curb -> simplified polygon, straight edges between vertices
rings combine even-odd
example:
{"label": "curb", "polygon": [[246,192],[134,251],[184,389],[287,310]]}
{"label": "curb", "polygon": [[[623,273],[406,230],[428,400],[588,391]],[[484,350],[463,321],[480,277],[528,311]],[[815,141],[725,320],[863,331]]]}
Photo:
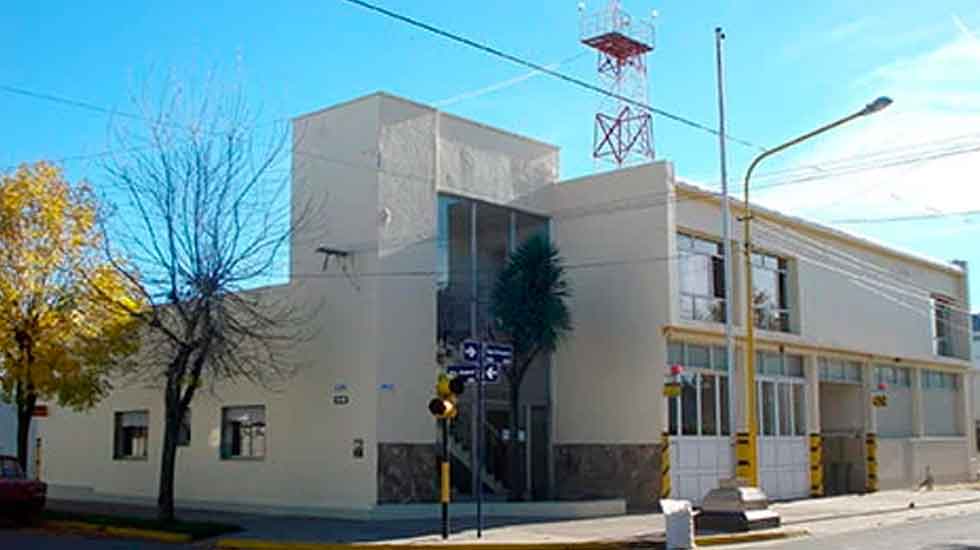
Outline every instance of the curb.
{"label": "curb", "polygon": [[810,533],[804,529],[779,529],[779,530],[748,532],[728,534],[708,535],[696,536],[695,541],[698,546],[712,546],[738,544],[776,540],[806,536]]}
{"label": "curb", "polygon": [[273,541],[254,539],[219,539],[212,548],[223,550],[403,550],[407,549],[416,550],[568,550],[622,550],[654,546],[661,543],[651,542],[647,544],[640,541],[592,541],[570,542],[512,542],[500,543],[454,542],[438,543],[427,542],[383,543],[318,543]]}
{"label": "curb", "polygon": [[77,521],[55,521],[44,521],[42,528],[48,529],[72,531],[98,535],[106,535],[123,538],[135,538],[153,541],[171,543],[187,543],[192,541],[192,536],[188,534],[175,533],[145,529],[100,525]]}

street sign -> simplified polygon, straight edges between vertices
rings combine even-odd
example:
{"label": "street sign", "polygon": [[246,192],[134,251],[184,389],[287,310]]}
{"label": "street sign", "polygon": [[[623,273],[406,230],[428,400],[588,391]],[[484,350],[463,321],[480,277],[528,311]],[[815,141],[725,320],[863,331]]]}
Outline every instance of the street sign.
{"label": "street sign", "polygon": [[501,373],[500,368],[495,365],[486,365],[484,369],[484,382],[489,383],[495,383],[499,381],[500,373]]}
{"label": "street sign", "polygon": [[498,367],[508,366],[512,363],[513,357],[513,347],[509,345],[490,343],[486,343],[484,350],[484,365],[494,365]]}
{"label": "street sign", "polygon": [[465,340],[462,345],[462,354],[465,361],[476,364],[480,362],[480,358],[483,345],[482,341],[474,340]]}
{"label": "street sign", "polygon": [[454,376],[463,378],[467,383],[476,381],[479,371],[479,367],[475,365],[463,364],[449,365],[446,370],[450,374]]}

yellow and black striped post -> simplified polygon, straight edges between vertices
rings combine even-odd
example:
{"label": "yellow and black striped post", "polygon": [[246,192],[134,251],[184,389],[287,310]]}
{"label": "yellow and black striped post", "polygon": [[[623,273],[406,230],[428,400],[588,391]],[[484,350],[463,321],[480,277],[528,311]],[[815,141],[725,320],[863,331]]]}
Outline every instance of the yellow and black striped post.
{"label": "yellow and black striped post", "polygon": [[756,434],[747,432],[740,432],[736,434],[736,477],[743,482],[753,487],[758,487],[757,468],[755,467],[757,458],[756,447]]}
{"label": "yellow and black striped post", "polygon": [[449,533],[449,513],[450,491],[450,465],[449,444],[448,440],[449,436],[449,418],[441,418],[442,430],[442,459],[440,467],[440,494],[442,525],[442,539],[448,539]]}
{"label": "yellow and black striped post", "polygon": [[824,494],[822,457],[822,436],[817,433],[811,433],[809,437],[810,475],[810,496],[813,498],[822,497]]}
{"label": "yellow and black striped post", "polygon": [[660,498],[665,499],[669,498],[671,493],[670,460],[670,450],[669,433],[665,431],[662,435],[660,454],[661,475],[660,486]]}
{"label": "yellow and black striped post", "polygon": [[871,493],[878,491],[878,481],[877,444],[876,433],[867,433],[865,438],[866,450],[867,471],[866,486],[866,492]]}

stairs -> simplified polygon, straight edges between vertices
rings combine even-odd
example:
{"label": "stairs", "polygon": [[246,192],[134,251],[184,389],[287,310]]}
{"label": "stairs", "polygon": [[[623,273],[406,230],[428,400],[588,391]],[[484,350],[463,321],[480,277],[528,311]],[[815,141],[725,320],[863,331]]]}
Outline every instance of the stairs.
{"label": "stairs", "polygon": [[[468,407],[464,407],[453,421],[450,429],[449,448],[451,456],[466,468],[471,474],[474,470],[474,462],[472,424],[472,417],[469,413]],[[481,466],[482,479],[485,489],[489,489],[491,495],[504,495],[508,494],[508,489],[500,479],[489,468],[485,461]],[[486,424],[484,442],[490,450],[496,445],[500,445],[499,437],[492,425]],[[491,455],[485,449],[484,456]]]}
{"label": "stairs", "polygon": [[[474,468],[472,457],[472,451],[467,447],[454,436],[451,436],[449,442],[449,449],[452,456],[464,465],[472,472]],[[487,471],[484,463],[481,467],[483,485],[488,488],[494,494],[502,495],[507,493],[507,489],[494,475]]]}

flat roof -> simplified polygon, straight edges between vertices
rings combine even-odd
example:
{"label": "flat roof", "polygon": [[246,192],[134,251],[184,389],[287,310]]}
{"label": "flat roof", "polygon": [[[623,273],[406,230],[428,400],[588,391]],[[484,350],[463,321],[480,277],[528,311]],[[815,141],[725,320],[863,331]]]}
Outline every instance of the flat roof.
{"label": "flat roof", "polygon": [[448,117],[463,123],[486,129],[556,151],[560,150],[558,146],[511,131],[440,110],[434,107],[384,91],[377,91],[371,93],[293,117],[293,121],[303,119],[348,106],[352,104],[376,98],[383,98],[398,101]]}

